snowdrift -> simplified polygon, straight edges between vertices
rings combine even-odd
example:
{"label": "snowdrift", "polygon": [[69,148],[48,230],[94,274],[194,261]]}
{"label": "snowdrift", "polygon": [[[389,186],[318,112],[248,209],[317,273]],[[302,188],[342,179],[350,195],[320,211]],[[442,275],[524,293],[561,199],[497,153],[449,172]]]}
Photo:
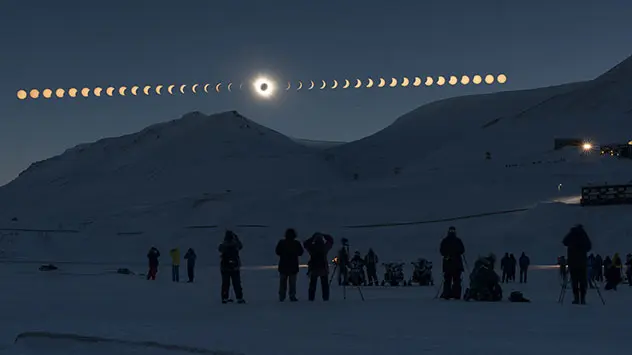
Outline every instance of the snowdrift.
{"label": "snowdrift", "polygon": [[88,354],[93,355],[109,355],[113,354],[126,355],[158,355],[167,354],[171,355],[186,354],[231,355],[241,355],[235,352],[211,350],[202,348],[160,343],[152,341],[138,341],[71,334],[48,332],[25,332],[19,334],[15,340],[15,344],[11,352],[17,354],[44,355]]}

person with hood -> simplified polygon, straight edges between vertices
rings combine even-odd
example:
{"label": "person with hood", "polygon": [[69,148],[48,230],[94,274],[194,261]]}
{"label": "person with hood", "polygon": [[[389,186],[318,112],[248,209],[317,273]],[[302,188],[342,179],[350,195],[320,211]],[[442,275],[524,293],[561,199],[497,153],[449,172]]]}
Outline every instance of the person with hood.
{"label": "person with hood", "polygon": [[339,250],[336,259],[338,271],[338,285],[347,285],[348,281],[349,263],[350,263],[349,256],[349,246],[347,237],[341,239],[342,246]]}
{"label": "person with hood", "polygon": [[242,250],[243,246],[239,238],[233,231],[226,230],[223,242],[218,246],[218,250],[220,253],[220,267],[222,283],[221,286],[221,299],[224,304],[233,301],[229,297],[231,282],[238,303],[245,303],[243,296],[243,292],[241,284],[240,269],[241,265],[240,252]]}
{"label": "person with hood", "polygon": [[179,282],[179,276],[180,254],[179,247],[178,249],[177,247],[170,250],[170,255],[172,262],[172,281],[175,282]]}
{"label": "person with hood", "polygon": [[463,263],[463,256],[465,252],[465,248],[461,239],[457,237],[455,227],[450,227],[446,237],[440,242],[440,254],[442,255],[443,259],[442,267],[444,275],[444,286],[441,298],[448,299],[461,299],[461,275],[464,270]]}
{"label": "person with hood", "polygon": [[306,240],[303,245],[305,249],[309,253],[310,257],[308,264],[309,282],[308,297],[309,301],[314,301],[318,280],[320,279],[323,301],[328,301],[330,292],[328,278],[328,257],[327,255],[333,246],[333,238],[329,235],[325,235],[321,233],[315,233],[312,237]]}
{"label": "person with hood", "polygon": [[368,285],[370,286],[374,285],[378,285],[377,268],[377,264],[379,263],[379,259],[377,255],[372,248],[368,248],[370,249],[365,257],[365,263],[367,271],[367,277]]}
{"label": "person with hood", "polygon": [[149,270],[147,276],[147,280],[155,280],[157,275],[158,270],[160,253],[158,249],[157,248],[152,246],[149,251],[147,255],[149,266]]}
{"label": "person with hood", "polygon": [[195,271],[195,267],[197,256],[193,248],[189,248],[186,253],[184,257],[187,261],[187,269],[188,283],[192,283],[194,281]]}
{"label": "person with hood", "polygon": [[503,257],[500,262],[500,266],[502,273],[501,282],[506,284],[509,280],[510,268],[510,260],[509,253],[505,253]]}
{"label": "person with hood", "polygon": [[288,282],[289,284],[289,293],[290,301],[295,302],[299,300],[296,297],[296,287],[297,275],[299,271],[299,258],[303,255],[304,251],[302,244],[297,239],[297,234],[295,230],[290,228],[286,230],[284,238],[277,243],[275,251],[277,256],[279,256],[278,271],[280,275],[279,294],[279,301],[282,302],[284,301],[288,292]]}
{"label": "person with hood", "polygon": [[527,283],[528,268],[529,268],[530,263],[530,259],[525,253],[523,251],[519,259],[519,266],[520,272],[519,270],[520,276],[520,283]]}
{"label": "person with hood", "polygon": [[567,264],[569,269],[573,293],[574,297],[573,304],[586,304],[585,298],[587,290],[587,254],[592,248],[592,242],[581,224],[576,224],[569,232],[562,241],[563,245],[567,247]]}

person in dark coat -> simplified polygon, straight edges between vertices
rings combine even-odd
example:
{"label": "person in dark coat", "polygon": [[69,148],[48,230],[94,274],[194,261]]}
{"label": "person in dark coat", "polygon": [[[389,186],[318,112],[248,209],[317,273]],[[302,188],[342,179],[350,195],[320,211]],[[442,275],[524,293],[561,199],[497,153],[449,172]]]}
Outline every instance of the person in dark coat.
{"label": "person in dark coat", "polygon": [[500,262],[500,265],[502,273],[501,282],[504,283],[508,282],[509,278],[509,266],[510,262],[509,253],[505,253],[503,257]]}
{"label": "person in dark coat", "polygon": [[367,277],[368,285],[370,286],[374,285],[378,285],[377,268],[377,264],[379,263],[379,259],[376,253],[375,253],[371,247],[365,257],[365,263],[367,270]]}
{"label": "person in dark coat", "polygon": [[240,272],[241,262],[239,254],[243,247],[242,243],[234,232],[227,230],[225,233],[224,241],[218,246],[218,250],[220,253],[220,268],[222,281],[221,288],[221,293],[222,303],[233,302],[229,297],[230,286],[232,281],[233,289],[238,303],[245,303],[242,290]]}
{"label": "person in dark coat", "polygon": [[308,264],[309,283],[308,296],[309,301],[314,301],[318,280],[320,279],[323,300],[328,302],[329,298],[328,267],[329,262],[327,254],[333,246],[333,239],[331,236],[320,233],[315,233],[312,237],[306,240],[303,245],[305,249],[309,253],[310,257]]}
{"label": "person in dark coat", "polygon": [[151,247],[147,255],[149,266],[149,270],[147,276],[147,280],[155,280],[157,275],[158,270],[160,253],[157,248],[153,247]]}
{"label": "person in dark coat", "polygon": [[184,257],[187,261],[187,267],[188,283],[192,283],[194,281],[195,271],[195,267],[197,256],[193,248],[189,248],[186,253]]}
{"label": "person in dark coat", "polygon": [[603,282],[603,259],[600,254],[596,254],[593,266],[593,273],[595,277],[595,280],[599,282]]}
{"label": "person in dark coat", "polygon": [[290,301],[295,302],[299,300],[296,297],[296,287],[297,275],[299,271],[299,257],[303,255],[304,251],[302,244],[297,239],[297,232],[293,229],[287,229],[285,233],[285,238],[281,240],[277,243],[275,251],[277,256],[279,256],[278,271],[280,275],[279,294],[279,299],[282,303],[284,301],[288,292],[288,282],[289,284],[289,293]]}
{"label": "person in dark coat", "polygon": [[337,277],[339,285],[348,285],[348,277],[350,264],[349,249],[348,239],[342,238],[341,242],[343,246],[339,250],[336,259],[337,266],[338,272],[338,277]]}
{"label": "person in dark coat", "polygon": [[587,288],[587,254],[592,248],[592,244],[589,237],[580,223],[572,228],[563,240],[563,245],[567,247],[567,263],[570,275],[572,288],[574,297],[573,304],[586,304],[585,299]]}
{"label": "person in dark coat", "polygon": [[463,255],[465,252],[465,248],[461,239],[457,237],[455,227],[450,227],[446,237],[440,242],[440,253],[444,259],[442,265],[444,276],[444,286],[441,298],[448,299],[461,299],[461,275],[464,270],[463,265]]}
{"label": "person in dark coat", "polygon": [[519,281],[521,282],[519,283],[527,283],[527,278],[528,270],[530,263],[530,259],[523,251],[519,259],[520,277]]}
{"label": "person in dark coat", "polygon": [[517,265],[517,261],[514,255],[511,253],[509,256],[509,280],[510,280],[515,283]]}

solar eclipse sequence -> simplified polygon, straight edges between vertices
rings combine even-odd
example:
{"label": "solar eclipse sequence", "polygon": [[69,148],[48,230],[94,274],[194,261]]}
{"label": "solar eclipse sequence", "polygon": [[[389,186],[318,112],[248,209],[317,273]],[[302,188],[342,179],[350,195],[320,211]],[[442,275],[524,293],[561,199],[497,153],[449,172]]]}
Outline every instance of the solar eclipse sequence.
{"label": "solar eclipse sequence", "polygon": [[256,77],[248,83],[222,82],[212,83],[180,84],[138,85],[124,86],[85,87],[30,89],[21,89],[17,91],[16,96],[19,100],[50,99],[70,99],[77,98],[126,96],[173,95],[195,94],[224,93],[247,91],[262,99],[268,99],[273,97],[280,91],[338,90],[355,89],[444,86],[494,84],[505,84],[508,77],[504,74],[489,74],[481,75],[474,75],[449,76],[403,77],[399,78],[393,77],[387,79],[383,77],[361,79],[359,78],[349,79],[280,81],[264,76]]}

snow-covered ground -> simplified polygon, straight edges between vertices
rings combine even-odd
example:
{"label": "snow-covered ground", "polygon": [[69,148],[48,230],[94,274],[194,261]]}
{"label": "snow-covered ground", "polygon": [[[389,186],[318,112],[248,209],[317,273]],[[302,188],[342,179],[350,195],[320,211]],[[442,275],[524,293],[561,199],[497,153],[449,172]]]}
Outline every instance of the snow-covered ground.
{"label": "snow-covered ground", "polygon": [[[383,288],[363,287],[364,303],[356,289],[347,287],[345,301],[342,288],[333,285],[331,302],[325,303],[317,299],[315,303],[306,302],[306,278],[302,271],[298,282],[300,303],[278,303],[277,298],[277,276],[275,270],[252,270],[243,272],[246,305],[219,304],[219,274],[215,268],[200,268],[195,284],[171,283],[168,267],[163,267],[156,282],[149,282],[140,277],[112,274],[104,266],[66,265],[56,272],[39,272],[36,265],[1,265],[0,275],[6,286],[0,296],[0,303],[5,307],[0,322],[0,340],[5,354],[162,354],[165,348],[115,343],[91,342],[26,336],[13,343],[18,334],[25,332],[67,333],[141,342],[150,341],[193,348],[233,352],[251,355],[290,354],[439,354],[525,354],[594,353],[623,351],[629,328],[627,324],[631,316],[632,289],[623,284],[617,292],[602,292],[606,302],[604,307],[595,291],[588,291],[588,306],[570,305],[570,290],[563,305],[557,303],[560,290],[557,270],[548,268],[531,270],[529,284],[512,283],[504,287],[505,294],[518,289],[533,303],[484,303],[435,300],[436,290],[431,287]],[[185,353],[182,349],[172,349],[170,353]]]}

